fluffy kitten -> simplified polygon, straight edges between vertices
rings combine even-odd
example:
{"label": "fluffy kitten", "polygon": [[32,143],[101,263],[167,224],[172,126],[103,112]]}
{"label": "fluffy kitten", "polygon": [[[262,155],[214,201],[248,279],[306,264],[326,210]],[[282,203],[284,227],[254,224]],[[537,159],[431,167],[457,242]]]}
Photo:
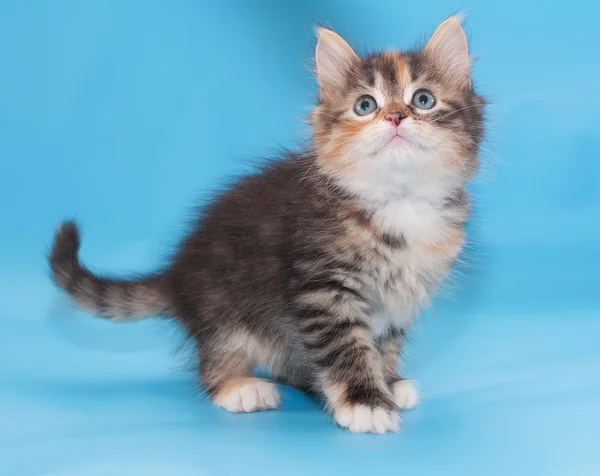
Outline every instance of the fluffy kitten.
{"label": "fluffy kitten", "polygon": [[418,396],[410,381],[402,378],[396,370],[403,337],[417,311],[448,272],[464,242],[464,225],[471,211],[465,185],[476,170],[478,149],[483,133],[483,100],[473,91],[466,38],[458,17],[451,17],[441,24],[423,49],[415,52],[390,51],[361,58],[343,39],[331,30],[319,28],[315,59],[320,98],[312,114],[313,146],[309,151],[270,162],[257,173],[241,179],[202,210],[193,229],[180,245],[168,267],[155,274],[128,281],[96,276],[78,261],[79,233],[74,222],[65,222],[57,232],[50,259],[53,280],[83,308],[116,321],[129,321],[159,314],[177,319],[197,344],[202,381],[214,404],[236,413],[276,408],[281,402],[275,383],[253,377],[254,366],[268,365],[274,378],[322,396],[338,424],[354,432],[389,432],[399,428],[399,410],[415,405]]}

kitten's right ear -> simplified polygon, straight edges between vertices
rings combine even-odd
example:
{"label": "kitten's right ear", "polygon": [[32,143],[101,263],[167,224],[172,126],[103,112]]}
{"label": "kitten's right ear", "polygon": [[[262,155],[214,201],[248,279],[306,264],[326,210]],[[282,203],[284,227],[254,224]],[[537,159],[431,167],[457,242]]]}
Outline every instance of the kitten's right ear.
{"label": "kitten's right ear", "polygon": [[318,37],[315,54],[316,71],[317,79],[320,89],[323,90],[342,87],[345,80],[345,72],[354,64],[360,60],[359,56],[343,38],[331,30],[324,28],[318,28],[316,31]]}

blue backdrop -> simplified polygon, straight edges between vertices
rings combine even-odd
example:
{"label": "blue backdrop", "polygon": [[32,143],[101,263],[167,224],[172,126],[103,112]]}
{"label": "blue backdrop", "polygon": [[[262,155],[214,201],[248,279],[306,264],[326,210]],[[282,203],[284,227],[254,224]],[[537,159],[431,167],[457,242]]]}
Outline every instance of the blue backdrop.
{"label": "blue backdrop", "polygon": [[[0,473],[4,475],[261,475],[354,474],[583,476],[600,474],[600,277],[600,124],[596,102],[600,94],[598,3],[549,0],[495,2],[440,0],[238,1],[146,0],[51,1],[1,0],[0,15]],[[176,329],[157,320],[118,326],[69,311],[47,278],[44,256],[57,223],[66,216],[80,219],[84,233],[83,259],[99,271],[150,270],[177,236],[194,200],[230,174],[245,171],[247,160],[308,137],[303,121],[315,97],[315,84],[308,70],[314,22],[327,22],[362,51],[390,46],[407,47],[429,34],[442,19],[460,9],[466,10],[473,54],[479,58],[474,76],[481,92],[491,100],[489,134],[483,154],[485,166],[473,187],[477,204],[465,264],[449,298],[441,298],[418,324],[407,352],[407,372],[419,380],[424,402],[416,409],[405,413],[403,431],[390,436],[353,435],[335,427],[314,404],[293,389],[285,388],[282,411],[233,416],[213,407],[194,388],[194,374]]]}

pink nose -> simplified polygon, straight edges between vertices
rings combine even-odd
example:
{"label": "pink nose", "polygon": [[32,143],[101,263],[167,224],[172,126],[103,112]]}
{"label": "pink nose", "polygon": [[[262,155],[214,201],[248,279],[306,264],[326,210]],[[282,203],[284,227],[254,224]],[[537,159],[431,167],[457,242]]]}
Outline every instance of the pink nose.
{"label": "pink nose", "polygon": [[385,115],[385,120],[392,122],[397,127],[400,123],[405,117],[401,112],[390,112]]}

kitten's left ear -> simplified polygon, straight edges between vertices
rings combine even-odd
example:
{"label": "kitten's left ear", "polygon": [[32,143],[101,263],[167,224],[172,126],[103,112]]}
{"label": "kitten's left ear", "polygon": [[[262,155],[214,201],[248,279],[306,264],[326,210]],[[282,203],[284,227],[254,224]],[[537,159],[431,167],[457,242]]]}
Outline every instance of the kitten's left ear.
{"label": "kitten's left ear", "polygon": [[360,59],[358,55],[352,48],[343,38],[333,31],[325,28],[318,28],[316,32],[318,37],[315,54],[316,72],[318,82],[321,90],[334,90],[343,86],[345,79],[347,70]]}
{"label": "kitten's left ear", "polygon": [[471,83],[470,64],[468,45],[466,34],[462,26],[462,15],[455,15],[448,18],[440,24],[427,43],[423,51],[428,57],[432,59],[441,70],[447,76],[449,80],[454,81],[465,87],[470,87]]}

